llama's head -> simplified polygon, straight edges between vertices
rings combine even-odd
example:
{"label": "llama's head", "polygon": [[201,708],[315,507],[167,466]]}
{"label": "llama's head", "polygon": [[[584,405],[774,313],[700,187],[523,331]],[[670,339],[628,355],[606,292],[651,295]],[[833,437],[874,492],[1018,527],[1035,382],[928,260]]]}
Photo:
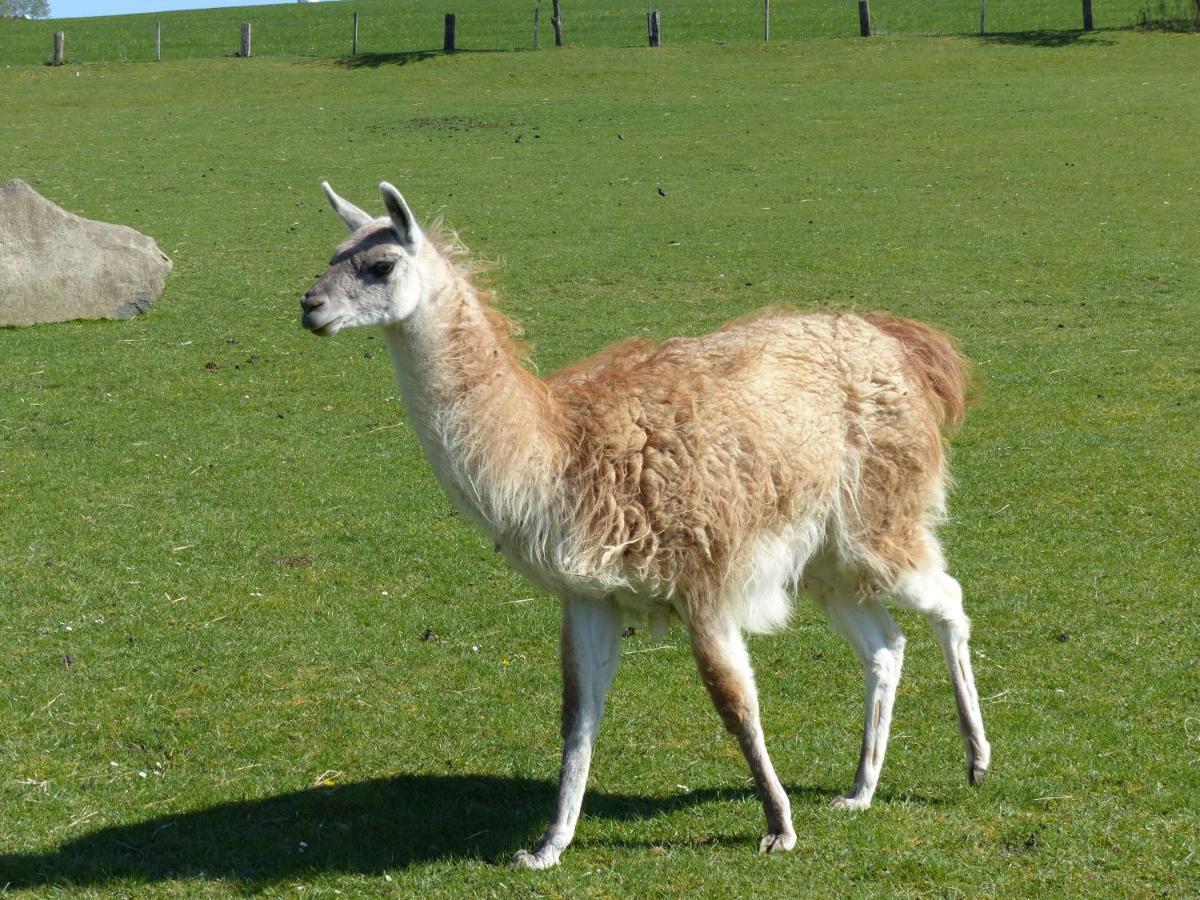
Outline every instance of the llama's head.
{"label": "llama's head", "polygon": [[351,236],[336,248],[329,268],[303,296],[301,324],[320,336],[329,336],[346,327],[366,325],[386,325],[404,320],[416,309],[421,299],[423,281],[418,259],[425,238],[401,194],[388,182],[380,183],[380,191],[388,213],[387,217],[375,218],[337,195],[326,181],[321,184],[331,204],[350,230]]}

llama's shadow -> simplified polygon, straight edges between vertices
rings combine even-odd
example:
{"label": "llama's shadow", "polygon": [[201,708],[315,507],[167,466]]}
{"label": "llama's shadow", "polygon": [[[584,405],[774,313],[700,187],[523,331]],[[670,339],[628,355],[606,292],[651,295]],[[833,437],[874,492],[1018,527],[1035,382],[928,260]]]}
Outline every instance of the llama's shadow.
{"label": "llama's shadow", "polygon": [[[159,816],[139,823],[105,827],[42,853],[0,855],[0,885],[15,889],[48,885],[83,889],[110,883],[151,883],[199,878],[228,880],[253,890],[316,871],[370,874],[448,858],[474,858],[497,863],[537,838],[551,810],[556,786],[549,782],[481,775],[399,775],[388,778],[221,804],[207,809]],[[620,820],[645,818],[712,801],[725,802],[753,797],[752,790],[700,789],[664,798],[588,792],[586,815]],[[812,787],[791,787],[792,796],[832,797],[833,792]],[[748,823],[744,841],[756,844],[758,820]],[[722,843],[738,842],[742,837],[726,837]]]}
{"label": "llama's shadow", "polygon": [[461,49],[453,51],[427,49],[405,51],[370,53],[363,53],[338,59],[338,65],[349,69],[372,68],[379,68],[387,66],[403,66],[421,62],[440,57],[451,56],[474,55],[484,53],[501,53],[510,51],[487,49]]}
{"label": "llama's shadow", "polygon": [[439,56],[448,55],[443,51],[429,50],[406,51],[371,53],[361,53],[347,57],[343,57],[337,60],[338,65],[349,69],[370,68],[378,68],[386,66],[403,66],[428,60]]}
{"label": "llama's shadow", "polygon": [[1111,38],[1100,36],[1097,31],[1069,30],[1065,31],[1047,30],[1035,30],[1033,31],[988,33],[977,37],[984,43],[1011,46],[1021,46],[1039,48],[1059,48],[1071,46],[1108,46],[1116,43]]}

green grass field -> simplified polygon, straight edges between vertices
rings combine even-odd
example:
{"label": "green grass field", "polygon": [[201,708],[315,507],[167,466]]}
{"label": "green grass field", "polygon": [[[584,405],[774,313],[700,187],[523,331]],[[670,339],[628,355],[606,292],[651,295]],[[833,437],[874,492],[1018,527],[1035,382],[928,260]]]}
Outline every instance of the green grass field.
{"label": "green grass field", "polygon": [[[509,53],[194,61],[3,69],[0,179],[20,177],[69,210],[147,231],[176,262],[164,296],[146,317],[0,331],[0,889],[49,896],[285,894],[425,896],[1187,896],[1196,894],[1200,725],[1197,480],[1200,475],[1200,166],[1196,36],[1105,31],[1088,36],[898,37]],[[540,833],[550,812],[559,755],[556,603],[525,586],[452,512],[419,452],[378,338],[361,330],[322,342],[298,329],[298,301],[344,232],[317,188],[321,177],[370,210],[385,177],[403,190],[419,216],[442,213],[493,271],[506,310],[524,322],[538,368],[547,372],[626,335],[696,333],[764,303],[886,309],[931,320],[959,335],[980,379],[979,400],[953,445],[957,488],[944,538],[975,624],[976,671],[995,758],[988,783],[969,789],[940,651],[919,619],[898,615],[911,637],[889,755],[874,808],[850,816],[825,807],[852,780],[860,739],[862,675],[850,652],[803,601],[788,632],[752,641],[769,745],[793,802],[798,848],[784,858],[757,855],[762,815],[741,755],[710,708],[678,629],[653,642],[644,628],[627,639],[575,845],[557,871],[514,874],[501,864]]]}
{"label": "green grass field", "polygon": [[[253,55],[334,57],[350,54],[353,13],[360,13],[360,51],[363,55],[442,50],[444,12],[456,13],[459,48],[477,50],[531,49],[535,0],[456,0],[441,5],[390,0],[348,0],[310,5],[280,5],[100,18],[0,23],[0,65],[32,65],[50,60],[53,32],[61,30],[67,35],[67,59],[76,62],[152,60],[155,23],[161,23],[163,59],[211,58],[237,54],[241,22],[253,24]],[[654,4],[662,19],[663,39],[667,45],[763,40],[763,0],[666,0]],[[567,0],[562,5],[566,44],[573,47],[630,47],[646,45],[646,4],[638,0]],[[875,0],[871,5],[872,31],[877,34],[976,34],[979,30],[979,4],[970,0]],[[860,34],[856,0],[774,0],[771,6],[771,34],[777,41]],[[1080,0],[991,0],[987,7],[987,27],[991,33],[1080,30],[1083,24]],[[1135,25],[1143,8],[1157,8],[1158,0],[1094,0],[1094,25],[1102,30]],[[542,5],[541,46],[553,46],[549,0]],[[1169,7],[1191,0],[1165,0]]]}

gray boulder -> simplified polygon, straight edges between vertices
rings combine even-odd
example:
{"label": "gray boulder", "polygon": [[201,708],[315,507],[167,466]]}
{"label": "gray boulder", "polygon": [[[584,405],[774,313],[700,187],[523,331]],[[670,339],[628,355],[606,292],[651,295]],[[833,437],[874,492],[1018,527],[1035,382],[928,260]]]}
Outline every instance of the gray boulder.
{"label": "gray boulder", "polygon": [[82,318],[130,318],[148,309],[161,293],[172,262],[150,238],[126,226],[93,221],[75,215],[48,201],[20,179],[0,184],[0,326],[58,322]]}

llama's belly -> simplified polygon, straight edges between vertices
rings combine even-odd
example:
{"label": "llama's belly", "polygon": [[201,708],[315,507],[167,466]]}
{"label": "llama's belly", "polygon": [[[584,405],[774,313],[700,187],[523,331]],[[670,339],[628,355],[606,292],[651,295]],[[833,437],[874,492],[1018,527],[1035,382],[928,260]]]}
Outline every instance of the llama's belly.
{"label": "llama's belly", "polygon": [[493,540],[495,548],[504,558],[508,564],[534,586],[557,597],[604,597],[608,592],[604,585],[593,578],[569,573],[531,558],[520,543],[504,536],[495,536]]}
{"label": "llama's belly", "polygon": [[599,602],[613,603],[629,624],[643,624],[648,621],[652,633],[657,637],[666,631],[672,615],[683,618],[682,610],[664,596],[647,587],[630,585],[622,580],[622,585],[615,587],[612,582],[595,576],[577,575],[549,569],[532,561],[518,549],[516,544],[502,538],[496,541],[496,548],[513,568],[535,587],[558,597],[592,598]]}

